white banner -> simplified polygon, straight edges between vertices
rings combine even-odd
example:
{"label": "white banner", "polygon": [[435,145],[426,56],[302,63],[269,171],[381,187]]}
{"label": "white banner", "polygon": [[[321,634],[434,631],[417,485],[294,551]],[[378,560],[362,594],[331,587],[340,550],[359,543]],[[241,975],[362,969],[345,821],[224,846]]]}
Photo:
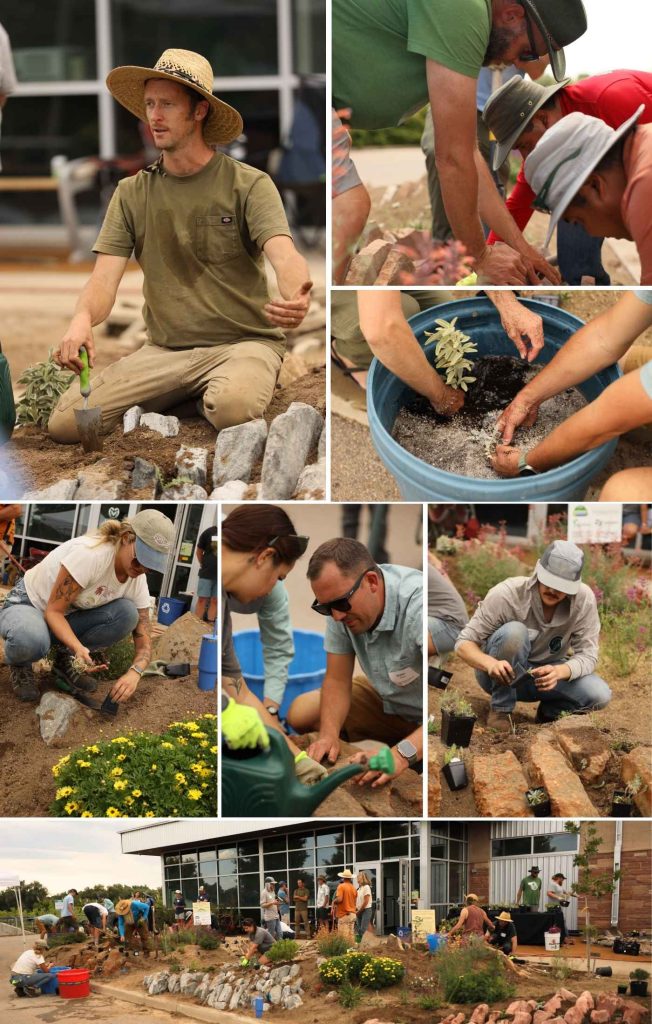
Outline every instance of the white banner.
{"label": "white banner", "polygon": [[578,544],[602,544],[620,542],[622,535],[622,503],[569,503],[568,540]]}
{"label": "white banner", "polygon": [[192,906],[193,914],[193,921],[194,925],[206,925],[210,926],[211,922],[211,914],[210,903],[202,901],[200,902],[193,902]]}

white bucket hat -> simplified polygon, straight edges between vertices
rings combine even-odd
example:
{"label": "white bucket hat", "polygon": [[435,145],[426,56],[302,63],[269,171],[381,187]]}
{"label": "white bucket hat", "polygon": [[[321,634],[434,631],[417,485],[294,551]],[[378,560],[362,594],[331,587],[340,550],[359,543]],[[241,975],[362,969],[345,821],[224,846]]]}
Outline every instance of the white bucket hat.
{"label": "white bucket hat", "polygon": [[153,68],[134,66],[122,66],[111,71],[106,80],[107,87],[117,101],[142,121],[147,122],[144,98],[144,87],[147,80],[158,78],[184,85],[192,89],[208,102],[210,109],[203,128],[203,138],[208,145],[224,144],[232,141],[243,132],[243,123],[240,114],[232,107],[212,94],[214,75],[210,63],[202,56],[194,52],[180,49],[166,49]]}
{"label": "white bucket hat", "polygon": [[560,120],[544,134],[524,163],[524,174],[529,185],[536,194],[533,207],[550,212],[550,224],[545,243],[546,249],[561,217],[586,180],[610,149],[634,124],[645,110],[645,105],[641,104],[634,114],[617,129],[613,129],[602,120],[577,112],[573,112]]}
{"label": "white bucket hat", "polygon": [[[581,577],[584,560],[582,549],[572,542],[559,540],[551,543],[542,554],[535,567],[535,572],[538,580],[543,584],[553,589],[572,596],[578,593],[581,585]],[[531,871],[540,869],[531,867]]]}

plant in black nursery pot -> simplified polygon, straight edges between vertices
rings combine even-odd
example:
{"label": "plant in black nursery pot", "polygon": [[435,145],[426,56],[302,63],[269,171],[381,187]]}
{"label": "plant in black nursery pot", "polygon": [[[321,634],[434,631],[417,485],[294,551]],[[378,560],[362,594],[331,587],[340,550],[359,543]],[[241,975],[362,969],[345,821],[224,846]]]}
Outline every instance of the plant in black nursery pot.
{"label": "plant in black nursery pot", "polygon": [[447,690],[441,698],[440,706],[442,723],[441,728],[441,739],[443,744],[447,746],[455,745],[459,747],[469,747],[474,725],[477,717],[469,701],[456,691]]}
{"label": "plant in black nursery pot", "polygon": [[535,788],[526,791],[526,798],[528,805],[532,810],[535,817],[549,817],[551,812],[550,798],[546,790],[542,788]]}
{"label": "plant in black nursery pot", "polygon": [[631,995],[640,996],[646,996],[647,994],[649,973],[643,969],[638,968],[631,972],[630,973],[630,989]]}
{"label": "plant in black nursery pot", "polygon": [[468,780],[466,768],[464,761],[464,749],[453,745],[445,751],[443,773],[450,789],[454,791],[465,788],[468,784]]}
{"label": "plant in black nursery pot", "polygon": [[428,685],[440,689],[445,690],[450,682],[453,674],[441,668],[430,666],[428,670]]}
{"label": "plant in black nursery pot", "polygon": [[614,791],[612,798],[611,816],[621,818],[630,817],[633,810],[636,795],[645,791],[647,787],[643,782],[638,772],[626,785],[624,789]]}

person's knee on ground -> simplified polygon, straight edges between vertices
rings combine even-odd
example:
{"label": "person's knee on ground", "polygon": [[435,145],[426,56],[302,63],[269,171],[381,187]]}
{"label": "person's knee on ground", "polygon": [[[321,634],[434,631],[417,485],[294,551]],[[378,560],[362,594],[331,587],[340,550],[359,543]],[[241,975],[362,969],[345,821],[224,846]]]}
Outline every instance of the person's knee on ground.
{"label": "person's knee on ground", "polygon": [[652,469],[644,467],[634,467],[619,472],[610,477],[600,492],[599,501],[614,502],[645,502],[652,492]]}
{"label": "person's knee on ground", "polygon": [[292,702],[286,714],[286,721],[290,727],[300,734],[312,731],[319,727],[321,691],[316,690],[296,697]]}
{"label": "person's knee on ground", "polygon": [[2,632],[5,662],[11,666],[30,666],[46,656],[51,646],[51,638],[45,622],[42,623],[42,629],[28,630],[17,616]]}
{"label": "person's knee on ground", "polygon": [[202,396],[202,411],[204,416],[218,432],[229,427],[238,425],[261,417],[271,402],[283,358],[270,348],[254,342],[245,349],[246,341],[234,346],[233,354],[208,384]]}
{"label": "person's knee on ground", "polygon": [[334,196],[332,205],[333,283],[340,284],[344,282],[348,265],[354,253],[356,245],[368,219],[371,207],[370,195],[362,183]]}

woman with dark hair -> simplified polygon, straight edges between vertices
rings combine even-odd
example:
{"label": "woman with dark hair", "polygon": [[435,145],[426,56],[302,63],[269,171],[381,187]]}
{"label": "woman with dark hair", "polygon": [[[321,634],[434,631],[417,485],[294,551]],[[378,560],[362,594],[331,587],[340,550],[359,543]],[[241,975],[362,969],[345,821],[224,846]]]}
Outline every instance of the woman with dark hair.
{"label": "woman with dark hair", "polygon": [[229,735],[233,720],[243,704],[258,714],[251,719],[250,734],[254,742],[257,737],[264,746],[267,735],[262,725],[282,733],[294,757],[297,778],[307,784],[313,783],[326,774],[326,770],[292,743],[282,730],[278,718],[270,713],[245,684],[233,644],[229,597],[246,604],[268,594],[279,580],[283,580],[306,550],[310,538],[297,535],[290,517],[280,508],[273,505],[260,504],[238,506],[221,523],[222,623],[222,732],[227,745],[234,745]]}

